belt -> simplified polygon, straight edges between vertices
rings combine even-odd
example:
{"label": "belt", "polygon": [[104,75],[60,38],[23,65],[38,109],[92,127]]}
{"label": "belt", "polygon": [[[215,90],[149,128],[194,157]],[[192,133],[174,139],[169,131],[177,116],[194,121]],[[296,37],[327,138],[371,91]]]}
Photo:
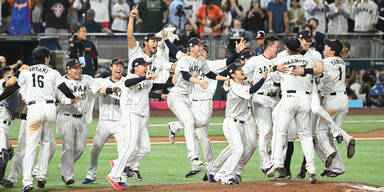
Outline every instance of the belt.
{"label": "belt", "polygon": [[328,95],[335,96],[338,94],[336,93],[341,93],[346,94],[346,92],[333,92]]}
{"label": "belt", "polygon": [[84,115],[80,114],[65,114],[63,115],[70,116],[71,116],[75,118],[80,118]]}
{"label": "belt", "polygon": [[245,121],[234,119],[234,122],[238,122],[242,124],[246,122]]}
{"label": "belt", "polygon": [[[285,92],[290,93],[296,93],[296,90],[288,90]],[[305,93],[309,95],[310,93],[306,91]]]}
{"label": "belt", "polygon": [[11,122],[9,121],[4,120],[3,123],[4,124],[9,126]]}
{"label": "belt", "polygon": [[[46,102],[45,100],[46,104],[52,104],[56,101],[52,100],[46,100]],[[30,105],[36,104],[36,101],[31,101],[27,103],[28,107]]]}
{"label": "belt", "polygon": [[26,120],[27,114],[23,113],[20,114],[20,119],[25,120]]}
{"label": "belt", "polygon": [[273,92],[259,92],[256,94],[263,95],[271,97],[276,97],[277,95],[277,93]]}

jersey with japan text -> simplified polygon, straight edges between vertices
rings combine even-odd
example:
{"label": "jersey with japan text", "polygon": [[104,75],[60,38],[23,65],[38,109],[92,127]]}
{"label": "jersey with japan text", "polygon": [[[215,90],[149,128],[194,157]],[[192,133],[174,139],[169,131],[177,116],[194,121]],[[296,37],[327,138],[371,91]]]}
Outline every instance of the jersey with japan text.
{"label": "jersey with japan text", "polygon": [[[108,120],[117,121],[121,120],[121,113],[120,102],[121,90],[120,92],[116,92],[111,94],[101,94],[98,96],[99,110],[99,119],[102,120]],[[116,87],[120,87],[124,85],[124,77],[122,77],[119,81],[115,82],[112,81],[110,77],[106,77],[108,78],[97,78],[95,82],[101,86],[103,86],[111,88]]]}

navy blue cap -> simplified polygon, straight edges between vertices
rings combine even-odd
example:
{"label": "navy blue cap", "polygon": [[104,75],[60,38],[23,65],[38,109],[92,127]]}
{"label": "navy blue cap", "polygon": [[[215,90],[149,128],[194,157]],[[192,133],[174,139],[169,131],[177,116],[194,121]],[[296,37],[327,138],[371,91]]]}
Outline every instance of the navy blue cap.
{"label": "navy blue cap", "polygon": [[343,47],[342,43],[339,40],[335,39],[326,39],[325,42],[325,44],[329,46],[332,49],[330,50],[334,50],[335,52],[335,56],[339,56],[340,52],[342,51]]}
{"label": "navy blue cap", "polygon": [[200,45],[201,43],[200,38],[196,37],[192,37],[194,38],[190,38],[188,42],[187,47],[193,47],[195,45]]}
{"label": "navy blue cap", "polygon": [[292,38],[287,39],[285,43],[285,44],[290,50],[295,51],[299,51],[301,45],[299,40],[295,37],[290,37]]}
{"label": "navy blue cap", "polygon": [[135,66],[144,65],[144,64],[149,65],[153,63],[151,62],[147,62],[143,59],[145,58],[140,57],[135,59],[134,59],[132,63],[132,70]]}
{"label": "navy blue cap", "polygon": [[157,37],[156,34],[152,33],[150,33],[146,35],[145,34],[144,41],[147,41],[151,39],[155,39],[159,41],[163,40],[162,39],[161,37]]}
{"label": "navy blue cap", "polygon": [[252,51],[250,49],[247,49],[243,50],[240,54],[240,59],[242,60],[247,59],[253,56],[254,55]]}
{"label": "navy blue cap", "polygon": [[227,70],[229,75],[230,74],[236,73],[234,72],[243,66],[240,61],[236,61],[234,62],[228,66]]}
{"label": "navy blue cap", "polygon": [[307,30],[303,30],[303,31],[298,32],[298,38],[307,39],[311,39],[312,37],[312,33],[311,32]]}
{"label": "navy blue cap", "polygon": [[111,64],[109,65],[118,64],[124,65],[123,61],[118,57],[117,57],[113,59],[112,59],[110,63]]}
{"label": "navy blue cap", "polygon": [[81,65],[77,59],[71,59],[73,60],[69,60],[66,64],[66,69],[69,69],[77,65]]}

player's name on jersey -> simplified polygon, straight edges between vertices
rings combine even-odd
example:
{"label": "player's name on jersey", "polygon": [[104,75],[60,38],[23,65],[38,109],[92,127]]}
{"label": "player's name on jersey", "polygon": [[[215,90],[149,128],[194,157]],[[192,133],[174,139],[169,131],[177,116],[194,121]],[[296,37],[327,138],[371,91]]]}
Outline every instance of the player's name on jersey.
{"label": "player's name on jersey", "polygon": [[38,66],[34,66],[30,68],[29,71],[32,72],[38,72],[47,74],[48,73],[48,69],[46,68],[41,68]]}
{"label": "player's name on jersey", "polygon": [[339,64],[344,64],[344,62],[345,61],[341,60],[337,59],[339,60],[333,60],[329,62],[334,65]]}
{"label": "player's name on jersey", "polygon": [[295,58],[293,59],[289,59],[289,60],[284,62],[285,65],[304,65],[304,66],[308,65],[308,61],[306,60]]}

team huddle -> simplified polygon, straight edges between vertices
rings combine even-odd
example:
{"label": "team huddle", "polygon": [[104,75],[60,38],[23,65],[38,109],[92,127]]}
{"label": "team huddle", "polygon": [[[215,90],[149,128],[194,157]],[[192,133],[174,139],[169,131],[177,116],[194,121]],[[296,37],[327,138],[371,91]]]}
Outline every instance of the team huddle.
{"label": "team huddle", "polygon": [[[34,188],[33,178],[37,179],[38,188],[45,188],[48,165],[56,149],[56,141],[52,131],[56,121],[63,146],[59,168],[65,185],[74,184],[74,165],[85,150],[87,134],[86,126],[91,122],[94,103],[97,97],[99,106],[99,121],[92,145],[88,171],[82,183],[89,184],[96,180],[99,155],[108,137],[114,136],[117,143],[118,159],[110,161],[111,171],[106,177],[115,190],[124,190],[127,186],[126,181],[129,176],[141,181],[142,177],[139,170],[139,161],[151,152],[149,135],[147,129],[150,117],[149,98],[166,99],[170,109],[180,121],[168,123],[170,141],[174,144],[177,132],[183,129],[191,169],[185,177],[192,177],[201,172],[205,172],[203,180],[211,182],[220,182],[225,185],[238,184],[242,181],[241,173],[258,146],[261,172],[272,178],[277,170],[280,174],[274,179],[283,180],[291,178],[290,164],[293,151],[293,143],[298,134],[304,155],[302,167],[297,177],[303,180],[308,172],[310,183],[316,183],[315,150],[325,166],[322,176],[335,177],[344,173],[345,169],[334,139],[347,147],[347,157],[351,159],[355,151],[355,140],[341,129],[342,122],[348,111],[348,100],[345,90],[345,63],[339,56],[343,46],[339,40],[334,39],[325,41],[324,59],[319,52],[310,49],[312,34],[308,31],[301,31],[295,36],[283,41],[286,49],[280,53],[280,38],[268,35],[264,40],[265,49],[262,55],[254,56],[244,40],[236,43],[235,52],[226,59],[216,60],[208,60],[208,46],[197,38],[191,38],[187,43],[188,53],[181,52],[170,40],[172,35],[165,30],[159,35],[149,34],[144,37],[144,48],[140,47],[133,34],[134,18],[139,14],[136,6],[130,14],[127,32],[129,61],[127,75],[123,76],[123,63],[118,57],[110,62],[111,78],[95,78],[82,74],[82,64],[75,60],[71,60],[66,63],[67,74],[63,76],[48,66],[50,61],[49,52],[46,48],[38,47],[33,52],[34,66],[23,65],[16,73],[7,67],[0,70],[1,83],[0,94],[0,116],[3,120],[0,127],[0,183],[6,187],[13,187],[23,167],[23,191],[30,191]],[[227,93],[223,132],[229,144],[215,160],[208,136],[208,129],[213,107],[212,99],[219,81],[225,81],[223,88]],[[25,106],[20,116],[21,120],[18,152],[14,155],[9,141],[9,124],[15,117],[20,104],[17,100],[22,100]],[[14,156],[9,176],[5,179],[5,170],[11,157]],[[40,151],[37,163],[34,165],[36,149],[40,142]],[[169,94],[159,94],[154,90],[169,89]],[[169,54],[174,55],[178,60],[174,63],[169,62]],[[198,142],[202,147],[205,163],[200,156]],[[168,78],[172,78],[172,84],[166,83]],[[258,128],[258,141],[256,129],[255,121]]]}

